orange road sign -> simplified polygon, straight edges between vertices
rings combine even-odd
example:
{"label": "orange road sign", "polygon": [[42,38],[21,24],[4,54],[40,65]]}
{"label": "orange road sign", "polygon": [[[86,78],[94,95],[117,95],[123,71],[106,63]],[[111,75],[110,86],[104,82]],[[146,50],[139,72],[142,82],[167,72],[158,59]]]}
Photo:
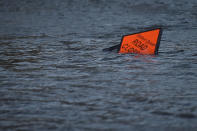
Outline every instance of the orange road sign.
{"label": "orange road sign", "polygon": [[122,39],[119,51],[119,53],[131,53],[147,55],[151,55],[158,54],[158,51],[160,43],[161,38],[162,30],[161,28],[156,28],[158,29],[154,29],[146,31],[133,34],[123,36]]}

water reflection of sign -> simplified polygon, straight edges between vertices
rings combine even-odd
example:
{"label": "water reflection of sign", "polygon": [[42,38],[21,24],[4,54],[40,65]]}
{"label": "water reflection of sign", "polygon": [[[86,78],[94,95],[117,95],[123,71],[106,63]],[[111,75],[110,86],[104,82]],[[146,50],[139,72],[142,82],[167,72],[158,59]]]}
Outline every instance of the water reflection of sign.
{"label": "water reflection of sign", "polygon": [[155,30],[151,30],[143,32],[133,34],[129,35],[123,36],[119,53],[128,53],[145,54],[156,54],[159,46],[160,37],[161,33],[161,29],[153,29]]}

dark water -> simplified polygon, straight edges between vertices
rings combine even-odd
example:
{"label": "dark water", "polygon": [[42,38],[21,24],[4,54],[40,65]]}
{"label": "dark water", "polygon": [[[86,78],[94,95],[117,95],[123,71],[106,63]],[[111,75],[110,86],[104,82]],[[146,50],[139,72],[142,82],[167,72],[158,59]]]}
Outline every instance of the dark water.
{"label": "dark water", "polygon": [[[122,1],[118,0],[42,0],[0,0],[0,130],[4,131],[9,130],[111,130],[196,130],[197,126],[197,1],[195,0],[127,0]],[[123,55],[112,52],[103,52],[102,49],[115,45],[119,43],[122,35],[129,34],[147,29],[147,27],[163,25],[164,30],[158,56],[141,56],[128,54]]]}

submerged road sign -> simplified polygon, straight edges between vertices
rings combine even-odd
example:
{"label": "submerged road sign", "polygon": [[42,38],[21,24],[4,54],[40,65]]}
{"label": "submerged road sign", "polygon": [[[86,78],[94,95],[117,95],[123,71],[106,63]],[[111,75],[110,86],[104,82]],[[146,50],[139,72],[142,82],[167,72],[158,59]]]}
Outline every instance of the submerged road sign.
{"label": "submerged road sign", "polygon": [[158,54],[158,52],[161,36],[161,29],[159,28],[157,29],[150,30],[143,32],[137,33],[129,35],[126,35],[122,37],[121,45],[119,51],[119,53],[132,53],[149,55],[154,54]]}
{"label": "submerged road sign", "polygon": [[161,28],[158,28],[154,29],[142,32],[132,34],[123,36],[121,42],[121,44],[113,46],[109,48],[104,49],[104,51],[111,51],[115,49],[118,49],[118,53],[132,53],[146,55],[151,55],[158,54],[158,51],[160,43],[162,33],[162,29]]}

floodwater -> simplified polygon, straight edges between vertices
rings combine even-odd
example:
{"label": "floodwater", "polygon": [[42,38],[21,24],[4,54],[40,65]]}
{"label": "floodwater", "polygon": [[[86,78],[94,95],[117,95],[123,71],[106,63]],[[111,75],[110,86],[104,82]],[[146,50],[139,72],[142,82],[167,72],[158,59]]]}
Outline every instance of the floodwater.
{"label": "floodwater", "polygon": [[[4,131],[11,130],[58,130],[62,131],[67,130],[152,130],[158,131],[175,130],[196,130],[197,126],[197,11],[197,0],[126,0],[122,1],[118,0],[20,0],[0,0],[0,130]],[[163,26],[163,33],[158,56],[142,56],[131,54],[119,54],[115,52],[103,52],[102,49],[115,45],[119,43],[123,35],[129,34],[145,30],[153,26]]]}

